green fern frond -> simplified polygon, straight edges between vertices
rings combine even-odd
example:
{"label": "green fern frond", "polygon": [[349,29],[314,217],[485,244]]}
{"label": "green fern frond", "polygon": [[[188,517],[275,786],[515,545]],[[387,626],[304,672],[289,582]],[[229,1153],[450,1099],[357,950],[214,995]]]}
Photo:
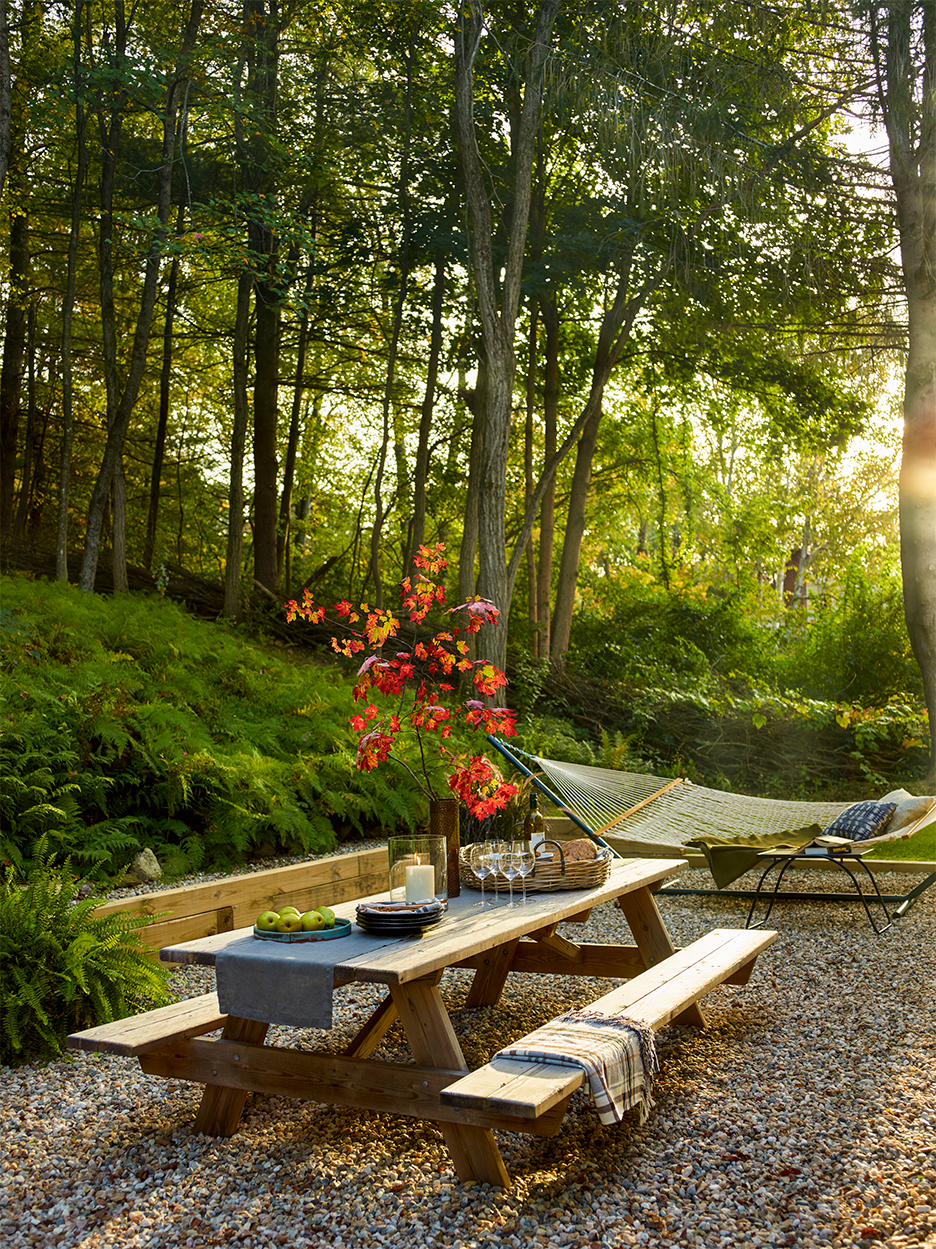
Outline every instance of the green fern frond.
{"label": "green fern frond", "polygon": [[52,1057],[60,1053],[67,1033],[173,1000],[168,988],[168,970],[154,961],[140,942],[138,931],[150,921],[144,917],[122,913],[94,916],[100,898],[77,899],[83,881],[71,873],[68,862],[56,868],[44,846],[24,885],[19,883],[11,865],[0,888],[0,961],[3,971],[0,983],[0,1062],[11,1066],[34,1058]]}

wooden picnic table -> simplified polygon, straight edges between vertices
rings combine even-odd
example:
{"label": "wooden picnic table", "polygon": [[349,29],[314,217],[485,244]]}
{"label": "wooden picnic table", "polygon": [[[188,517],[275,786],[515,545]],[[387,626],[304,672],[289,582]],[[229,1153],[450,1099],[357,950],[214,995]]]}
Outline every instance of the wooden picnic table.
{"label": "wooden picnic table", "polygon": [[[300,1098],[432,1120],[440,1126],[459,1177],[509,1187],[509,1178],[493,1134],[495,1128],[549,1136],[559,1129],[571,1092],[583,1082],[566,1071],[548,1097],[515,1109],[506,1094],[490,1101],[469,1087],[461,1094],[453,1087],[470,1074],[438,986],[446,967],[470,968],[475,972],[467,1000],[468,1007],[496,1004],[511,971],[626,979],[638,987],[650,975],[654,1006],[645,1013],[654,1028],[671,1019],[701,1027],[705,1021],[696,999],[726,978],[743,984],[758,950],[775,938],[773,934],[722,934],[749,945],[714,969],[711,950],[693,960],[693,969],[673,962],[673,974],[692,981],[682,994],[668,992],[667,961],[677,954],[653,895],[664,880],[685,870],[686,860],[615,860],[606,883],[587,890],[528,894],[526,905],[508,908],[504,900],[482,910],[473,890],[451,900],[445,920],[416,937],[374,937],[371,950],[342,959],[341,940],[334,941],[334,987],[356,982],[383,984],[390,991],[342,1055],[263,1045],[270,1023],[229,1016],[181,1019],[171,1026],[147,1028],[147,1015],[109,1025],[69,1038],[72,1047],[136,1054],[145,1073],[206,1084],[194,1129],[223,1137],[236,1132],[248,1092]],[[595,906],[616,899],[633,934],[635,945],[575,943],[556,931],[561,923],[583,923]],[[159,957],[168,963],[213,965],[219,951],[251,934],[242,928],[164,948]],[[397,1017],[401,1023],[415,1063],[377,1061],[371,1056]],[[336,915],[354,919],[355,902],[335,906]],[[223,1023],[222,1037],[213,1040],[197,1034]],[[505,1083],[492,1067],[486,1079]],[[524,1067],[524,1076],[544,1074]]]}

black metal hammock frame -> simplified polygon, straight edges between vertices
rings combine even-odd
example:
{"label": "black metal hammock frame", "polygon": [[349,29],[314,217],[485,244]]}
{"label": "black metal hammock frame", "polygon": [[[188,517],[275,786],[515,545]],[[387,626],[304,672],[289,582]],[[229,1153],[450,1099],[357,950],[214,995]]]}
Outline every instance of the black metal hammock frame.
{"label": "black metal hammock frame", "polygon": [[[727,839],[748,837],[752,834],[781,833],[813,823],[825,827],[852,803],[807,802],[757,798],[703,787],[681,778],[667,778],[544,759],[504,743],[492,735],[487,739],[498,751],[586,835],[617,858],[628,854],[650,856],[656,851],[682,851],[689,838],[708,835]],[[897,904],[893,916],[902,918],[920,895],[936,882],[934,871],[906,895],[882,895],[885,901]],[[746,890],[685,889],[666,886],[662,892],[674,894],[701,894],[753,899],[755,892]],[[854,894],[790,894],[779,897],[854,901]],[[911,834],[917,824],[873,840],[874,845]],[[611,846],[604,836],[612,833],[617,846]],[[928,814],[918,822],[923,827],[930,818]],[[521,759],[528,759],[537,770],[527,766]]]}

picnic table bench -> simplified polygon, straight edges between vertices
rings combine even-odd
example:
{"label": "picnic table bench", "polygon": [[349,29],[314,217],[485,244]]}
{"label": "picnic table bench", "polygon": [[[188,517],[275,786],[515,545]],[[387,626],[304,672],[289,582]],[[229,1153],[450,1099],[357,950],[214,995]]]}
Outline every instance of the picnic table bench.
{"label": "picnic table bench", "polygon": [[[632,860],[616,861],[606,882],[592,889],[531,895],[525,906],[479,909],[475,893],[452,900],[446,920],[417,937],[372,938],[370,942],[334,941],[334,987],[356,981],[388,985],[389,993],[341,1055],[264,1045],[270,1021],[222,1015],[213,993],[70,1036],[69,1047],[137,1056],[144,1072],[206,1085],[194,1126],[198,1131],[227,1136],[236,1131],[248,1092],[293,1097],[410,1116],[439,1123],[460,1178],[507,1186],[511,1183],[492,1130],[506,1130],[548,1136],[559,1130],[569,1100],[584,1078],[580,1073],[543,1064],[507,1064],[497,1059],[470,1073],[438,987],[446,967],[474,970],[467,1006],[494,1005],[512,972],[606,977],[627,981],[596,1000],[597,1009],[639,1018],[656,1029],[672,1021],[703,1027],[706,1022],[698,1001],[720,983],[745,983],[758,955],[777,938],[772,932],[719,930],[676,952],[652,894],[662,881],[685,868],[680,860]],[[633,935],[634,945],[577,943],[557,931],[561,924],[585,922],[595,905],[614,900],[621,908]],[[162,950],[164,962],[213,965],[219,952],[234,942],[252,942],[251,930],[219,933]],[[371,1056],[396,1019],[402,1024],[414,1063],[384,1062]],[[334,908],[339,916],[354,917],[352,903]],[[203,1035],[221,1027],[220,1039]]]}
{"label": "picnic table bench", "polygon": [[[776,933],[717,929],[591,1003],[590,1009],[612,1016],[620,1016],[657,1030],[686,1015],[687,1009],[721,983],[743,984],[749,979],[755,958],[778,938]],[[584,1073],[559,1065],[506,1058],[496,1058],[445,1088],[442,1093],[443,1104],[481,1109],[536,1119],[561,1101],[565,1103],[584,1082]],[[514,1043],[522,1049],[527,1037]]]}

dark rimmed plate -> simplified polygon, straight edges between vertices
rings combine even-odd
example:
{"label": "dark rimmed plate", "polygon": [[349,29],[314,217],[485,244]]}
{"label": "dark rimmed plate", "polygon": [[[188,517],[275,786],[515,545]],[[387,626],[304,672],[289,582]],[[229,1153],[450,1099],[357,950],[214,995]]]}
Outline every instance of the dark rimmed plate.
{"label": "dark rimmed plate", "polygon": [[336,918],[333,928],[314,931],[303,931],[291,933],[279,933],[260,930],[254,927],[253,934],[255,939],[277,941],[281,943],[305,943],[337,939],[349,935],[351,931],[351,920]]}
{"label": "dark rimmed plate", "polygon": [[387,918],[386,916],[358,915],[356,921],[359,928],[368,934],[379,935],[399,936],[416,934],[441,922],[444,917],[444,911],[428,917],[417,917],[405,919]]}

